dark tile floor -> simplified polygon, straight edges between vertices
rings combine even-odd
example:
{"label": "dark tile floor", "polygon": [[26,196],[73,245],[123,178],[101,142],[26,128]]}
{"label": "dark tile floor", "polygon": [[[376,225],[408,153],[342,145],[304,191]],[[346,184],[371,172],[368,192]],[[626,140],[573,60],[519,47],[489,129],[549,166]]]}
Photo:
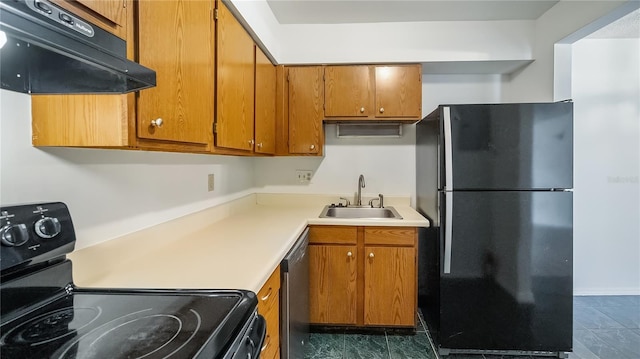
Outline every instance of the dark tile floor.
{"label": "dark tile floor", "polygon": [[[569,359],[640,359],[640,296],[576,296],[574,300],[574,315],[573,352],[569,354]],[[337,333],[326,334],[314,333],[310,335],[308,359],[439,359],[433,350],[421,316],[419,316],[419,326],[415,335],[398,335],[391,332],[370,335]],[[522,357],[479,355],[451,355],[445,359],[491,359],[524,358]]]}

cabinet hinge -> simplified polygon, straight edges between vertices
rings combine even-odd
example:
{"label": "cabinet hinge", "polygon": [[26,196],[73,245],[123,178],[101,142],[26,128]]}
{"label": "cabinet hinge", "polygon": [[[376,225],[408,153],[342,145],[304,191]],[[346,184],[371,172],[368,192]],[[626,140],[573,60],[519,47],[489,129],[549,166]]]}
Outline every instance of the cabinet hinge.
{"label": "cabinet hinge", "polygon": [[213,9],[213,16],[214,20],[218,20],[218,9]]}
{"label": "cabinet hinge", "polygon": [[126,2],[128,0],[123,0],[123,8],[126,8],[127,7]]}
{"label": "cabinet hinge", "polygon": [[217,134],[217,124],[215,121],[213,124],[213,133],[216,134]]}

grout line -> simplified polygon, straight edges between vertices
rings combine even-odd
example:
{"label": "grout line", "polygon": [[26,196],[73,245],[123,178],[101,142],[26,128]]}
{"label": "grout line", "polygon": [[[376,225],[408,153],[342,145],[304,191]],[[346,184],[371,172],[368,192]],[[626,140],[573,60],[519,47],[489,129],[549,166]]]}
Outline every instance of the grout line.
{"label": "grout line", "polygon": [[425,321],[423,317],[424,316],[423,312],[422,315],[418,315],[418,317],[423,327],[425,335],[426,335],[430,345],[431,349],[435,356],[435,359],[440,359],[439,355],[435,347],[435,345],[431,337],[430,333],[428,329]]}
{"label": "grout line", "polygon": [[390,359],[391,359],[391,354],[389,342],[388,337],[386,330],[385,331],[385,340],[387,347],[388,354]]}
{"label": "grout line", "polygon": [[347,334],[346,333],[342,333],[343,341],[343,346],[342,357],[345,358],[346,358],[346,338]]}

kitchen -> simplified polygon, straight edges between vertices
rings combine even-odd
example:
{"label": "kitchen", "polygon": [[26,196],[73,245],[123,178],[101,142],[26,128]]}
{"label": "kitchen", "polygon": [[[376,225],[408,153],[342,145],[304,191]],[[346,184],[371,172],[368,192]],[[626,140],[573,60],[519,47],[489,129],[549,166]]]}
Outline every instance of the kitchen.
{"label": "kitchen", "polygon": [[[30,146],[30,97],[2,91],[2,203],[63,200],[70,206],[79,239],[78,249],[86,247],[256,192],[350,194],[354,192],[357,176],[362,172],[367,178],[366,197],[372,197],[378,194],[414,196],[414,126],[403,126],[404,136],[397,139],[337,139],[333,125],[326,125],[325,158],[250,158],[169,153],[60,148],[34,148]],[[474,61],[482,56],[473,52],[498,53],[496,61],[535,58],[536,62],[515,75],[485,74],[431,74],[423,70],[423,113],[428,113],[440,103],[452,102],[549,101],[566,98],[552,96],[552,57],[547,49],[533,50],[529,33],[506,44],[492,37],[493,44],[459,40],[468,34],[463,32],[425,46],[442,47],[447,40],[472,54],[461,58],[446,52],[440,60]],[[309,48],[323,40],[317,35],[300,33],[310,40],[305,48],[300,43],[285,49],[266,35],[260,39],[276,54],[279,46],[283,61],[293,63],[318,62],[377,62],[400,61],[387,51],[354,54],[338,47],[333,51]],[[570,13],[574,23],[564,25],[571,28],[558,30],[561,35],[541,33],[542,41],[555,37],[562,38],[615,7],[609,2],[593,5],[584,13],[577,12],[565,3],[566,9],[555,9],[539,19],[541,29],[552,29],[553,17]],[[311,184],[298,185],[294,170],[314,170]],[[214,192],[206,192],[206,178],[211,172],[215,178]],[[245,9],[247,21],[253,25],[251,9]],[[446,31],[437,28],[440,38]],[[237,6],[241,11],[243,2],[237,2]],[[374,47],[369,43],[367,47],[371,52]],[[336,44],[330,38],[323,41]],[[256,20],[256,29],[262,24]],[[418,61],[408,57],[405,61]],[[256,8],[268,5],[259,3]],[[363,32],[370,29],[363,25]]]}

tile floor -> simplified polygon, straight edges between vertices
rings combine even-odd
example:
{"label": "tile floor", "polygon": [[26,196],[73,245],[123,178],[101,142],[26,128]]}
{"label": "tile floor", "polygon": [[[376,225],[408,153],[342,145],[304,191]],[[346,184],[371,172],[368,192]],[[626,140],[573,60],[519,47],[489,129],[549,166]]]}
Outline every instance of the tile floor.
{"label": "tile floor", "polygon": [[[569,359],[640,359],[640,296],[576,296],[574,300],[574,338],[573,352],[569,354]],[[438,359],[431,345],[421,317],[416,335],[399,335],[388,332],[373,335],[336,333],[314,333],[310,335],[308,359]],[[451,355],[445,359],[491,359],[524,358],[522,357],[479,355]]]}

